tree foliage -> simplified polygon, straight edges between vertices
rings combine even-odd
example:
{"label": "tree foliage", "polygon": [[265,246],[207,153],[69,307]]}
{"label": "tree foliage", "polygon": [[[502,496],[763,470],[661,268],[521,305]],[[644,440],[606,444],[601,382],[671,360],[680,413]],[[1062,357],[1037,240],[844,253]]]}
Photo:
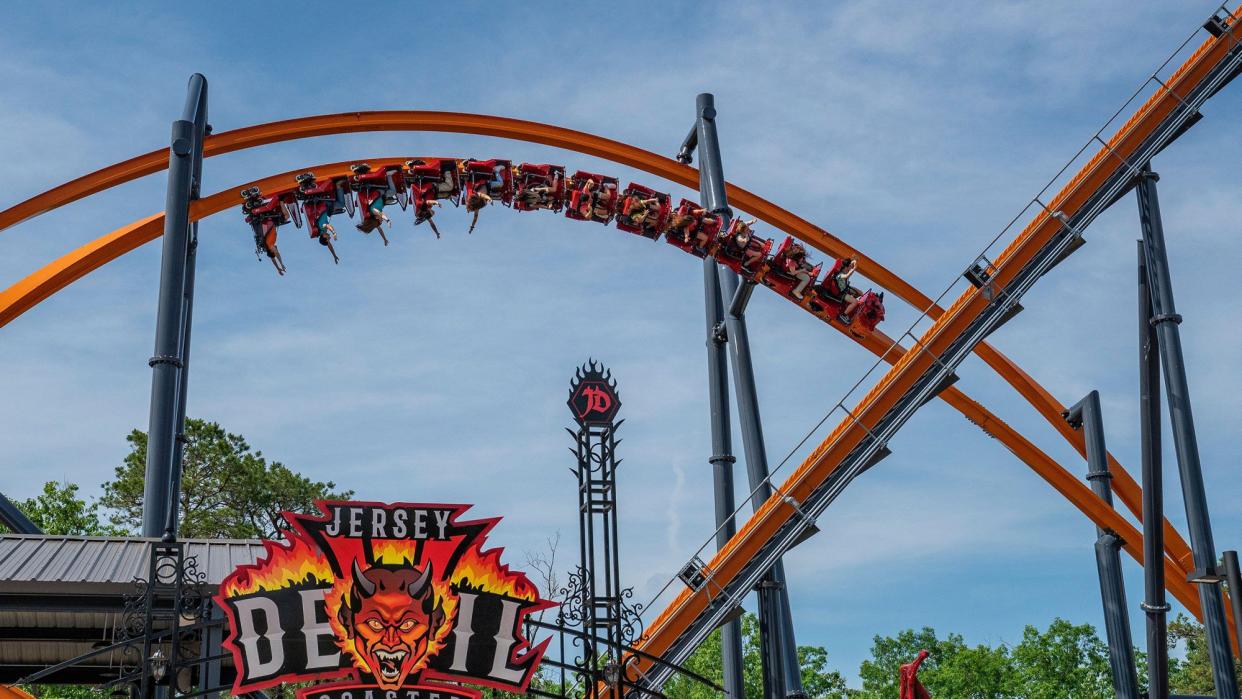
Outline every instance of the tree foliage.
{"label": "tree foliage", "polygon": [[[1168,626],[1169,641],[1171,649],[1179,645],[1183,645],[1184,657],[1180,659],[1170,659],[1169,685],[1172,693],[1214,695],[1215,691],[1212,669],[1204,625],[1181,613]],[[1235,657],[1234,668],[1240,686],[1242,686],[1242,668]]]}
{"label": "tree foliage", "polygon": [[[336,483],[314,481],[291,470],[279,462],[266,460],[261,451],[254,451],[242,436],[228,432],[217,423],[187,418],[180,499],[180,535],[189,538],[275,538],[281,511],[311,511],[316,499],[348,499],[353,491],[335,491]],[[128,437],[130,452],[116,469],[114,479],[104,484],[101,504],[113,511],[112,524],[136,532],[141,528],[147,450],[147,434],[135,429]]]}
{"label": "tree foliage", "polygon": [[[844,679],[839,672],[828,669],[828,655],[826,649],[816,646],[799,646],[798,653],[804,690],[811,699],[838,699],[850,696]],[[762,699],[763,694],[759,623],[756,616],[748,613],[741,618],[743,649],[743,670],[746,699]],[[719,684],[723,683],[723,668],[721,656],[721,632],[716,629],[684,664],[686,669]],[[717,699],[721,695],[714,689],[683,675],[676,675],[665,684],[664,693],[671,699]]]}
{"label": "tree foliage", "polygon": [[74,483],[49,481],[44,484],[42,493],[34,497],[15,503],[30,520],[46,534],[55,535],[105,535],[122,533],[101,521],[98,504],[89,502],[78,496],[79,486]]}

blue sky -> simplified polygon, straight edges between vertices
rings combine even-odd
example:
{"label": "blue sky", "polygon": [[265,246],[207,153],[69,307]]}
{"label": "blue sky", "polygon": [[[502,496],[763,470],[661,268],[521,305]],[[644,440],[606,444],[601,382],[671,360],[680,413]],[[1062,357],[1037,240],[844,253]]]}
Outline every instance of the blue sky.
{"label": "blue sky", "polygon": [[[208,76],[216,131],[303,115],[388,108],[481,112],[551,122],[673,155],[691,122],[696,92],[715,92],[726,176],[837,234],[934,296],[947,284],[1213,8],[1210,3],[1037,2],[894,6],[890,3],[596,3],[378,4],[365,13],[309,2],[280,7],[217,3],[206,6],[47,4],[10,8],[0,32],[0,189],[5,207],[78,175],[165,144],[191,71]],[[340,267],[298,230],[281,233],[287,278],[255,259],[249,230],[232,211],[202,223],[189,413],[220,421],[272,457],[319,479],[332,479],[369,499],[475,502],[479,513],[507,518],[494,535],[516,563],[558,531],[569,541],[576,533],[563,392],[574,366],[592,355],[609,363],[622,386],[626,421],[621,495],[624,574],[641,599],[653,594],[712,531],[700,266],[685,254],[604,227],[492,209],[469,239],[460,211],[441,216],[442,241],[398,215],[389,249],[341,224]],[[977,642],[1017,642],[1023,625],[1064,617],[1101,626],[1091,524],[1013,456],[945,406],[933,401],[893,440],[893,455],[854,484],[819,521],[822,532],[786,558],[800,642],[827,646],[832,664],[852,678],[874,635],[927,624]],[[93,494],[125,455],[127,431],[146,426],[159,250],[150,244],[80,281],[0,331],[0,485],[10,497],[29,497],[47,479],[68,479]],[[1242,335],[1236,322],[1242,213],[1233,132],[1242,101],[1236,84],[1209,103],[1205,119],[1156,162],[1218,549],[1237,548],[1242,517],[1236,452]],[[1066,404],[1097,387],[1103,395],[1110,449],[1138,476],[1134,278],[1135,206],[1127,198],[1094,223],[1085,246],[1026,296],[1026,311],[991,339]],[[778,463],[870,365],[872,356],[769,293],[759,292],[748,315],[771,462]],[[330,161],[405,155],[477,156],[553,162],[660,185],[654,178],[577,154],[483,137],[387,133],[314,138],[210,159],[203,188],[212,193],[269,174]],[[86,241],[163,207],[163,175],[126,185],[0,233],[0,286]],[[1086,467],[1041,418],[977,360],[960,368],[961,386],[1078,474]],[[1126,559],[1133,628],[1141,638],[1141,570]],[[1169,514],[1185,532],[1172,452],[1166,455]],[[892,299],[886,328],[897,335],[914,314]]]}

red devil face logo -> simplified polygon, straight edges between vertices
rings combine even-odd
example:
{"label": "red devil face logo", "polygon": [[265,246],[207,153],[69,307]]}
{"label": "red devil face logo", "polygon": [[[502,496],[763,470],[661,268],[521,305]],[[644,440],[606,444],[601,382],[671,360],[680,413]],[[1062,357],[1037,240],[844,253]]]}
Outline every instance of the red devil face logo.
{"label": "red devil face logo", "polygon": [[380,687],[386,690],[400,688],[410,674],[425,667],[429,642],[445,623],[446,616],[434,593],[432,567],[430,563],[420,572],[409,563],[402,565],[376,565],[363,572],[355,559],[351,572],[352,582],[347,605],[341,605],[339,620],[353,638],[358,657],[370,670]]}

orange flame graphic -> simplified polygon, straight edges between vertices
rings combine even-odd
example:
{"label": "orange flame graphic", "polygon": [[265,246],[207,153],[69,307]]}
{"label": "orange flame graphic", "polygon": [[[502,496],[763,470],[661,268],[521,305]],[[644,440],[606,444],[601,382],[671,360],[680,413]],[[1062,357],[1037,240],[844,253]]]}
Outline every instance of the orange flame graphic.
{"label": "orange flame graphic", "polygon": [[254,566],[244,566],[223,581],[219,593],[226,598],[250,594],[263,590],[276,590],[293,586],[314,579],[325,583],[333,581],[333,573],[327,560],[315,546],[295,535],[287,533],[288,539],[284,544],[270,541],[264,541],[266,556],[258,560]]}

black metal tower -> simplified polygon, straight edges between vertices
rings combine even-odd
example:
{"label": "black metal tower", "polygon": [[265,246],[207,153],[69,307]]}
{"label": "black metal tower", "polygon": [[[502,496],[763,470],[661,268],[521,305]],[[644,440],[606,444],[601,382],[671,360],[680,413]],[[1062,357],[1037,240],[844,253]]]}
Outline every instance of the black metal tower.
{"label": "black metal tower", "polygon": [[578,484],[580,559],[579,567],[569,577],[569,585],[562,591],[564,603],[559,622],[582,626],[580,667],[584,675],[613,689],[624,690],[628,682],[623,667],[625,651],[642,631],[640,619],[641,605],[631,605],[632,589],[621,587],[618,549],[616,473],[620,460],[616,458],[617,430],[623,422],[616,419],[621,403],[614,378],[603,365],[591,360],[578,369],[571,385],[568,404],[578,425],[578,430],[568,430],[574,437],[577,462],[574,472]]}

